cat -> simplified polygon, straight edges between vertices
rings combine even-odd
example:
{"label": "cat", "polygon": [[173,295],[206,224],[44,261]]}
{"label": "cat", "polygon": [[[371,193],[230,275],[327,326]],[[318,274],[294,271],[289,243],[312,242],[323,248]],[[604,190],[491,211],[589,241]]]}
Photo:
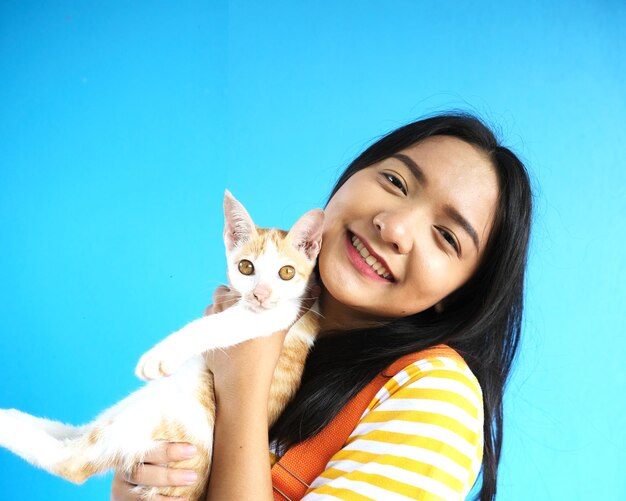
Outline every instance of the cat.
{"label": "cat", "polygon": [[0,444],[35,465],[73,482],[81,483],[93,475],[113,468],[130,473],[160,441],[191,442],[200,451],[194,458],[169,465],[173,467],[196,470],[199,480],[195,485],[182,487],[153,487],[137,486],[133,489],[146,501],[158,494],[184,497],[192,501],[203,499],[206,491],[211,458],[215,409],[212,375],[206,366],[202,353],[212,349],[225,348],[255,337],[265,336],[289,328],[272,382],[268,406],[270,426],[276,419],[298,387],[307,355],[319,326],[316,304],[299,318],[302,300],[312,285],[314,268],[321,245],[324,214],[320,208],[305,213],[289,231],[257,228],[245,208],[227,190],[224,199],[224,234],[230,287],[241,295],[238,302],[224,311],[195,320],[163,340],[141,357],[136,368],[137,375],[150,382],[102,413],[92,423],[76,427],[37,417],[12,409],[0,409]]}

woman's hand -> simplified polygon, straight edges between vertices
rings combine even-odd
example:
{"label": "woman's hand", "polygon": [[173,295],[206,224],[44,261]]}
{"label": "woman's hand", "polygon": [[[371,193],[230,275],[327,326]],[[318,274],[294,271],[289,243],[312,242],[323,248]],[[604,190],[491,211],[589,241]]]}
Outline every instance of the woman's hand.
{"label": "woman's hand", "polygon": [[204,314],[205,316],[222,312],[235,304],[239,300],[240,296],[237,292],[224,285],[220,285],[214,290],[213,297],[213,303],[205,308]]}
{"label": "woman's hand", "polygon": [[[147,454],[143,463],[137,466],[131,476],[126,476],[119,471],[115,473],[111,490],[111,501],[139,501],[139,495],[131,491],[136,485],[157,486],[183,486],[195,483],[198,475],[192,470],[186,470],[170,468],[163,466],[168,463],[180,461],[194,456],[197,452],[193,445],[185,443],[162,442],[156,449]],[[183,498],[156,496],[153,501],[183,501]]]}

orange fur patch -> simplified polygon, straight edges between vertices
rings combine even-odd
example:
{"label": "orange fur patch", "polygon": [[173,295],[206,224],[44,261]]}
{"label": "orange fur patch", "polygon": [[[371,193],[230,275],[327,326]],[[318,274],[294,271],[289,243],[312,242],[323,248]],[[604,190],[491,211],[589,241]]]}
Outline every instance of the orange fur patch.
{"label": "orange fur patch", "polygon": [[208,474],[210,466],[210,456],[212,451],[207,450],[203,445],[193,441],[192,437],[188,435],[185,429],[180,423],[163,420],[157,428],[153,431],[152,436],[155,440],[160,440],[172,442],[187,442],[192,443],[198,448],[198,453],[191,458],[176,462],[168,463],[168,468],[192,470],[196,472],[198,476],[198,483],[189,486],[163,487],[158,489],[158,493],[165,496],[182,497],[189,499],[191,501],[198,501],[204,498],[208,482]]}
{"label": "orange fur patch", "polygon": [[311,336],[317,333],[319,323],[315,314],[309,312],[300,318],[298,322],[293,326],[285,339],[285,343],[277,364],[271,384],[268,406],[269,426],[271,427],[299,387],[306,360],[311,344],[301,336],[294,335],[293,331],[297,330]]}
{"label": "orange fur patch", "polygon": [[78,457],[75,457],[60,463],[55,468],[55,473],[61,477],[80,485],[93,475],[108,470],[116,465],[102,465],[99,467]]}

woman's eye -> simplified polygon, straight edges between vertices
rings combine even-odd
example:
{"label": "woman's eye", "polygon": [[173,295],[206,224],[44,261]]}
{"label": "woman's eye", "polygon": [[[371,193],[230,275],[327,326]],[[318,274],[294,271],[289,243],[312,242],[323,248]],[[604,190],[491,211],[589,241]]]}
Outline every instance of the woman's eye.
{"label": "woman's eye", "polygon": [[241,273],[245,275],[252,275],[254,272],[254,266],[252,262],[246,259],[244,259],[239,262],[238,268]]}
{"label": "woman's eye", "polygon": [[438,228],[439,233],[440,233],[445,240],[454,248],[457,253],[459,252],[459,246],[457,242],[451,233],[450,233],[444,229],[440,228]]}
{"label": "woman's eye", "polygon": [[393,174],[385,172],[383,175],[390,183],[399,189],[406,195],[407,193],[405,186],[399,178]]}

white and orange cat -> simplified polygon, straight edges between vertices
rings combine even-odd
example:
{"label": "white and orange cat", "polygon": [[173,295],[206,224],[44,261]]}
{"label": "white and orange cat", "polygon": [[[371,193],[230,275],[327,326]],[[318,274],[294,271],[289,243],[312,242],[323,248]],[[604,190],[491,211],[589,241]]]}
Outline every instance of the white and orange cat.
{"label": "white and orange cat", "polygon": [[309,211],[296,222],[289,232],[256,227],[244,207],[226,190],[224,202],[225,223],[224,234],[230,286],[242,296],[235,305],[222,312],[193,321],[158,344],[140,359],[136,371],[138,377],[153,380],[104,412],[91,423],[76,427],[32,416],[13,409],[0,411],[0,445],[12,451],[31,463],[57,475],[80,484],[94,474],[114,468],[130,472],[159,441],[191,442],[201,451],[193,458],[170,466],[195,470],[201,480],[194,486],[170,488],[136,486],[136,490],[146,501],[158,494],[184,497],[193,501],[201,499],[205,492],[211,458],[215,410],[212,375],[205,364],[202,352],[228,347],[255,337],[266,336],[290,326],[272,383],[269,406],[270,424],[276,419],[299,385],[305,360],[318,328],[316,312],[311,310],[299,318],[302,300],[309,288],[311,276],[321,245],[323,213],[320,209]]}

